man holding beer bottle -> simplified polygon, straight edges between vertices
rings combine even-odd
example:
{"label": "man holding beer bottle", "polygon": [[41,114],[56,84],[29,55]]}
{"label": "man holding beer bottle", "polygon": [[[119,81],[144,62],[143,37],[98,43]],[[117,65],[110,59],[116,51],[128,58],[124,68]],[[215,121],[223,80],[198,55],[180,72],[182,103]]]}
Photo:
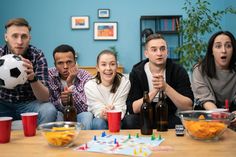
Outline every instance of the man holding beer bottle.
{"label": "man holding beer bottle", "polygon": [[[50,96],[50,100],[60,112],[59,113],[59,119],[63,118],[61,113],[67,114],[69,107],[75,107],[77,114],[77,121],[82,123],[84,125],[84,129],[91,129],[93,115],[91,112],[87,112],[88,105],[86,103],[87,100],[85,95],[84,88],[85,83],[92,77],[87,71],[78,68],[76,62],[75,54],[75,50],[71,46],[63,44],[64,45],[60,45],[54,49],[53,54],[55,67],[49,69],[49,82]],[[70,120],[75,118],[68,118],[69,116],[64,115],[65,120]]]}
{"label": "man holding beer bottle", "polygon": [[[151,34],[147,36],[145,44],[145,49],[144,53],[147,58],[133,66],[133,68],[130,74],[131,88],[127,100],[127,105],[128,113],[125,117],[123,121],[123,128],[128,129],[136,129],[140,128],[140,110],[143,103],[143,91],[149,91],[149,96],[151,103],[154,109],[159,99],[159,92],[162,91],[166,94],[166,102],[168,106],[168,128],[174,128],[176,124],[182,124],[178,116],[176,116],[176,110],[191,110],[193,105],[193,95],[190,84],[189,77],[185,69],[179,65],[175,63],[170,59],[167,59],[168,53],[167,43],[163,37],[159,34]],[[153,128],[157,129],[156,122],[154,122]],[[154,113],[154,120],[156,116]]]}

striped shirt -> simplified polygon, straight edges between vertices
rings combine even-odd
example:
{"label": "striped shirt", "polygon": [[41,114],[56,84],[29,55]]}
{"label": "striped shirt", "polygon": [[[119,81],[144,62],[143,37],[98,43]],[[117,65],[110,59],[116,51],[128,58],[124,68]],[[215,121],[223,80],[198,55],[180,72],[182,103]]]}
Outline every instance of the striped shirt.
{"label": "striped shirt", "polygon": [[[88,106],[86,103],[87,100],[86,97],[84,90],[84,86],[87,81],[92,77],[87,71],[80,69],[79,69],[76,77],[74,83],[74,87],[72,90],[72,96],[74,100],[75,107],[77,111],[77,114],[87,111]],[[63,85],[61,82],[61,78],[60,78],[58,70],[54,67],[49,69],[49,84],[50,96],[50,100],[55,106],[58,110],[62,112],[64,111],[64,107],[61,102],[60,96],[62,91],[64,91]]]}
{"label": "striped shirt", "polygon": [[[33,65],[33,69],[38,79],[39,80],[45,85],[47,86],[48,78],[48,67],[46,59],[42,51],[31,45],[30,44],[25,54],[21,56],[31,61]],[[26,81],[26,83],[22,85],[18,85],[13,89],[8,89],[0,87],[0,101],[4,101],[12,103],[17,102],[23,102],[31,100],[36,100],[36,98],[28,81]],[[6,45],[4,47],[0,47],[0,57],[5,55],[8,54],[12,54]]]}

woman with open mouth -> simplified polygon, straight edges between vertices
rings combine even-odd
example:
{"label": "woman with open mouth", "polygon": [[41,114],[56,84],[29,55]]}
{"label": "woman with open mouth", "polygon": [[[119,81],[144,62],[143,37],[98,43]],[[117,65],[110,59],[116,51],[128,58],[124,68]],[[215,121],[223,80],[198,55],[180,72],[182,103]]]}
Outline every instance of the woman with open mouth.
{"label": "woman with open mouth", "polygon": [[87,97],[88,111],[92,112],[94,116],[92,123],[92,129],[95,130],[108,129],[107,116],[107,111],[114,110],[121,111],[121,118],[122,120],[126,112],[126,101],[130,87],[130,82],[128,78],[120,73],[117,72],[118,65],[117,62],[117,57],[113,51],[107,50],[102,50],[97,57],[97,63],[96,67],[97,69],[97,73],[95,77],[88,81],[85,85],[85,93]]}
{"label": "woman with open mouth", "polygon": [[[227,31],[220,31],[211,36],[209,41],[207,50],[206,55],[202,61],[195,65],[193,70],[192,85],[193,90],[195,99],[195,104],[196,108],[207,109],[205,110],[210,110],[218,108],[225,108],[232,112],[236,109],[236,103],[234,103],[236,98],[236,43],[235,38],[231,32]],[[236,122],[236,120],[232,120],[232,124]]]}

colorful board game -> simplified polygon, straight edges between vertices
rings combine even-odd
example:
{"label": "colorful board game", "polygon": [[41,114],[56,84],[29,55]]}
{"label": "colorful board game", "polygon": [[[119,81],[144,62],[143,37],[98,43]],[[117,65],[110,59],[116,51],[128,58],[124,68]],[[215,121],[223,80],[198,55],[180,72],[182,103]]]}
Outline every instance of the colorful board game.
{"label": "colorful board game", "polygon": [[78,151],[83,151],[98,152],[103,153],[118,154],[134,156],[146,157],[150,155],[152,152],[149,148],[158,146],[161,142],[165,141],[164,140],[161,136],[155,137],[155,135],[147,136],[139,136],[137,133],[136,136],[126,135],[107,135],[104,131],[101,136],[94,136],[89,142],[82,145],[74,149]]}

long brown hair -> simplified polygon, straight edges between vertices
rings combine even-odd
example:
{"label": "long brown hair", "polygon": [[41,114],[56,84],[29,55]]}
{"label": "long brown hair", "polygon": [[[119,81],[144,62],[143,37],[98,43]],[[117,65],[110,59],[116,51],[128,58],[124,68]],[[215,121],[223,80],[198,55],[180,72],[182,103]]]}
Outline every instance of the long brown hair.
{"label": "long brown hair", "polygon": [[[123,76],[121,73],[117,72],[113,81],[111,90],[110,91],[111,93],[115,93],[117,90],[120,84],[122,76]],[[104,54],[109,54],[114,56],[115,57],[116,65],[117,63],[117,56],[113,51],[109,50],[104,50],[102,51],[101,51],[97,57],[97,66],[99,63],[100,57]],[[97,72],[96,77],[95,75],[96,83],[99,84],[102,82],[101,79],[100,72]]]}
{"label": "long brown hair", "polygon": [[231,41],[233,49],[233,53],[230,61],[229,68],[230,71],[236,71],[236,67],[235,69],[236,63],[236,42],[235,38],[231,32],[227,31],[219,31],[217,32],[211,36],[208,42],[208,45],[206,55],[202,61],[197,64],[194,68],[198,67],[202,67],[201,68],[203,75],[207,75],[210,78],[217,78],[216,70],[216,66],[213,54],[213,50],[212,50],[214,43],[215,38],[220,35],[225,35],[229,37]]}

